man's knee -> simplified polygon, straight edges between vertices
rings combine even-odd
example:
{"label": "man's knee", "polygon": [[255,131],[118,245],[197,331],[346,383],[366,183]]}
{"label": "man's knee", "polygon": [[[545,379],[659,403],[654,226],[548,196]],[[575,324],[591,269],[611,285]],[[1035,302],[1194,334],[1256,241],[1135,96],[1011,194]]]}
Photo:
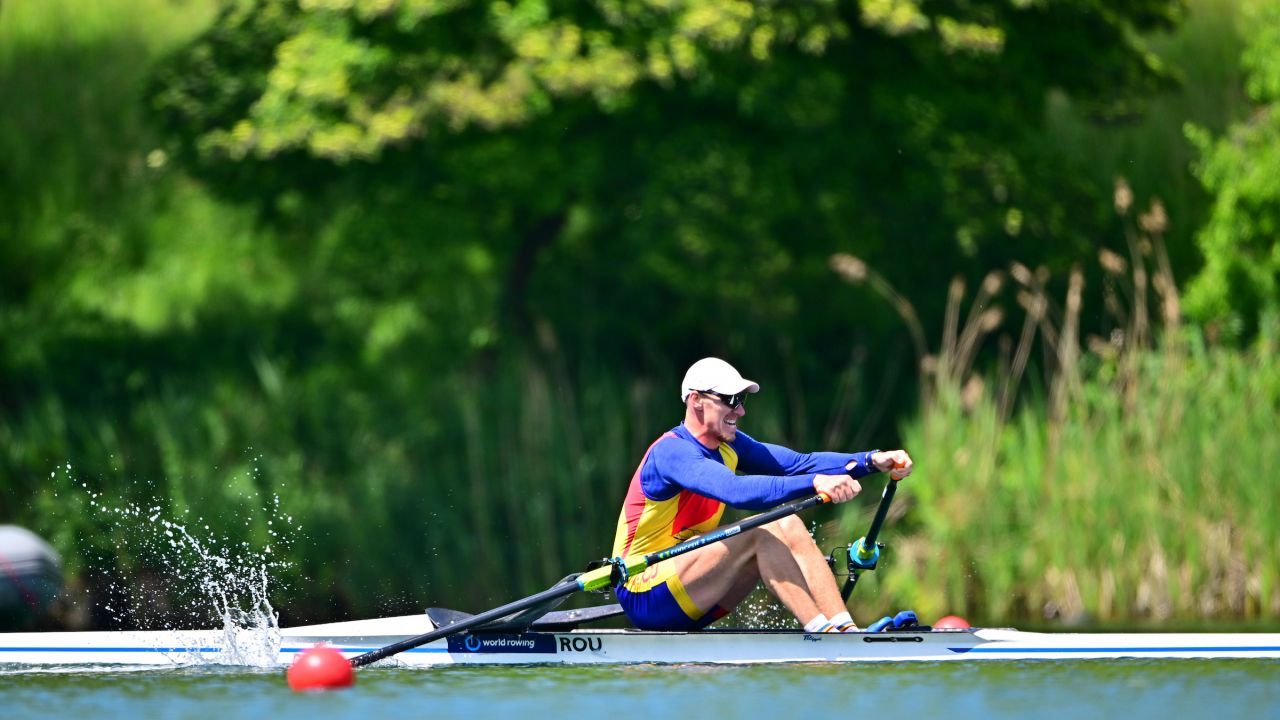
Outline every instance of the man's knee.
{"label": "man's knee", "polygon": [[793,515],[780,519],[774,523],[776,530],[775,534],[794,549],[813,544],[813,540],[806,525],[800,517]]}

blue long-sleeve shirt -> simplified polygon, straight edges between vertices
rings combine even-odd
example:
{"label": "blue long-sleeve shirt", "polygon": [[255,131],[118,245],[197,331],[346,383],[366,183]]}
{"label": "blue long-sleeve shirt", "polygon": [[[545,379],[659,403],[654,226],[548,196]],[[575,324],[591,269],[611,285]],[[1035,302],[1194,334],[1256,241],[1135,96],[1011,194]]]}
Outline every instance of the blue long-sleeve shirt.
{"label": "blue long-sleeve shirt", "polygon": [[[668,499],[684,489],[721,501],[730,506],[747,509],[763,509],[813,493],[814,475],[848,473],[856,479],[876,471],[869,458],[874,451],[854,453],[819,452],[801,453],[779,445],[759,442],[740,429],[728,445],[736,459],[737,474],[728,464],[731,460],[720,449],[710,449],[701,444],[684,425],[680,424],[652,447],[640,471],[640,487],[648,498],[659,501]],[[850,472],[845,469],[851,461],[855,464]]]}
{"label": "blue long-sleeve shirt", "polygon": [[873,451],[854,453],[819,452],[802,454],[782,446],[759,442],[740,430],[733,440],[713,449],[703,446],[682,423],[660,437],[649,449],[632,478],[619,519],[614,555],[655,551],[717,526],[726,505],[746,509],[764,509],[814,493],[814,475],[847,473],[857,479],[876,471],[870,460]]}

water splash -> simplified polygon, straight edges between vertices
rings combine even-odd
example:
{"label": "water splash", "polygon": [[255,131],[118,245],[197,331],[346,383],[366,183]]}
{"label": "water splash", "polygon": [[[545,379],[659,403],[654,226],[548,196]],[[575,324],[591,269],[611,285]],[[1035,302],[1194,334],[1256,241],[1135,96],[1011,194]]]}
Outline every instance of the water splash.
{"label": "water splash", "polygon": [[267,559],[271,552],[270,544],[259,553],[249,549],[247,541],[240,543],[240,552],[234,552],[226,545],[218,546],[194,536],[185,526],[166,520],[159,520],[173,553],[170,557],[169,567],[193,574],[188,576],[198,590],[196,599],[212,606],[214,614],[221,624],[221,664],[262,667],[274,665],[281,645],[281,634],[278,622],[278,614],[269,601],[270,570],[282,566],[279,562]]}
{"label": "water splash", "polygon": [[759,629],[791,629],[797,627],[797,622],[779,601],[761,587],[754,591],[721,623],[720,627],[729,627]]}
{"label": "water splash", "polygon": [[[800,624],[792,614],[771,594],[762,585],[758,585],[727,617],[719,622],[716,627],[756,629],[795,629]],[[817,540],[819,536],[819,528],[812,522],[809,527],[809,535]]]}
{"label": "water splash", "polygon": [[[112,600],[101,601],[98,606],[121,625],[162,630],[190,630],[193,623],[214,630],[220,650],[217,664],[268,668],[276,665],[282,638],[277,613],[269,598],[274,583],[292,564],[284,558],[290,538],[298,532],[292,517],[281,510],[279,495],[273,495],[264,512],[266,542],[256,544],[213,530],[204,517],[180,521],[169,516],[164,503],[155,499],[144,505],[110,503],[83,481],[74,483],[78,492],[84,493],[91,513],[105,521],[117,554],[116,561],[127,566],[127,579],[112,579],[105,585]],[[208,645],[208,639],[190,640],[188,650],[174,659],[184,663],[202,662],[196,648]],[[72,471],[69,463],[65,469],[69,479]],[[244,520],[247,534],[251,519]]]}

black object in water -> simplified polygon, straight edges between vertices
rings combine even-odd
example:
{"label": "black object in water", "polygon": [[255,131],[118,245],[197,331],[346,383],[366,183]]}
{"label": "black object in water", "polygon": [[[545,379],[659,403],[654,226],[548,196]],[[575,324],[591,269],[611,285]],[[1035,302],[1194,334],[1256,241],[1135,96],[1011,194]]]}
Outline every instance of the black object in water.
{"label": "black object in water", "polygon": [[62,575],[60,558],[49,544],[27,529],[12,525],[0,525],[0,631],[16,630],[42,615],[61,590]]}

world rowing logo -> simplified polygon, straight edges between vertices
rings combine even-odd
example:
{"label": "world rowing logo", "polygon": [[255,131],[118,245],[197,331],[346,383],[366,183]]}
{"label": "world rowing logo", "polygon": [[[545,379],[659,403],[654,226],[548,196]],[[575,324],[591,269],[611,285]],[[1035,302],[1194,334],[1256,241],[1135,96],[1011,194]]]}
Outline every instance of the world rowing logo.
{"label": "world rowing logo", "polygon": [[455,636],[447,639],[449,652],[472,653],[529,653],[556,654],[555,637],[549,634],[529,633],[516,635],[510,634],[468,634],[464,636]]}

